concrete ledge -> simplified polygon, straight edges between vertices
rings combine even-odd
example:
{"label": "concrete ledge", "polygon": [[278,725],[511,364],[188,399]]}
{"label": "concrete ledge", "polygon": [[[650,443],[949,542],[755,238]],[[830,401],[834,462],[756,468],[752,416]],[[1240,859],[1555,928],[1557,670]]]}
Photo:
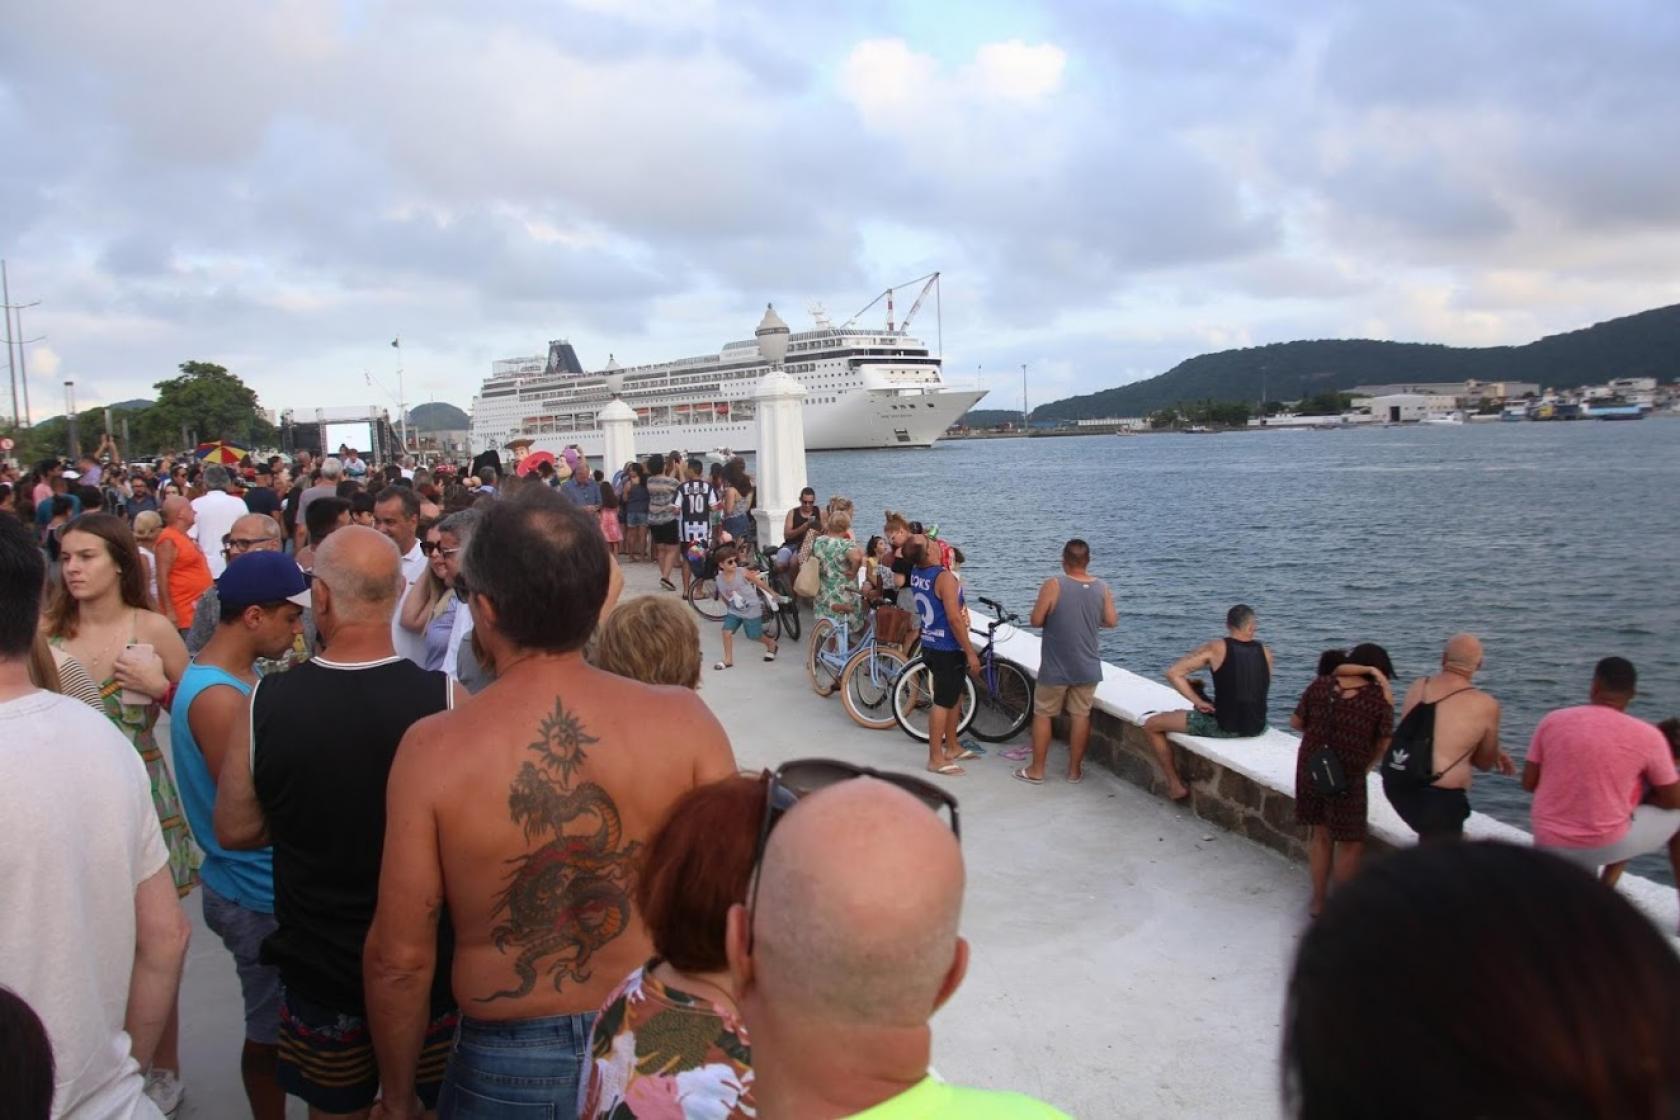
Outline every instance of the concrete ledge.
{"label": "concrete ledge", "polygon": [[[1293,734],[1269,727],[1263,735],[1246,739],[1212,739],[1173,734],[1176,766],[1192,790],[1191,811],[1213,824],[1300,861],[1306,858],[1306,831],[1294,822],[1295,771],[1300,739]],[[1167,686],[1105,662],[1104,677],[1097,690],[1088,755],[1129,782],[1164,798],[1167,789],[1141,725],[1150,713],[1186,709],[1185,700]],[[1680,919],[1680,898],[1674,888],[1628,873],[1617,887],[1669,937],[1675,937]],[[1369,847],[1375,853],[1413,845],[1417,836],[1395,813],[1383,792],[1379,776],[1367,774]],[[1531,833],[1474,811],[1465,826],[1466,836],[1530,846]],[[1019,627],[998,643],[997,651],[1036,675],[1040,661],[1040,638]],[[991,617],[974,610],[973,621],[982,628]],[[1056,721],[1056,736],[1066,739],[1065,719]]]}

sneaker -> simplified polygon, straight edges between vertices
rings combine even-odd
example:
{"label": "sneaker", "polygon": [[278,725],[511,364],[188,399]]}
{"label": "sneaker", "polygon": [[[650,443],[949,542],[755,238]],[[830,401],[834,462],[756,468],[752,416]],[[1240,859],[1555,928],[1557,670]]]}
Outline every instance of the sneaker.
{"label": "sneaker", "polygon": [[144,1093],[165,1117],[172,1118],[178,1113],[183,1097],[183,1089],[177,1074],[163,1069],[152,1069],[145,1074]]}

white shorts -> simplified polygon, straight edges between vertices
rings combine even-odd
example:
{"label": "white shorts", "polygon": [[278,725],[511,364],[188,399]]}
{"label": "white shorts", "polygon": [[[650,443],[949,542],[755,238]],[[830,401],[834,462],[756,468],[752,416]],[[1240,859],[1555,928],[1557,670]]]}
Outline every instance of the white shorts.
{"label": "white shorts", "polygon": [[1621,839],[1612,844],[1591,848],[1547,847],[1549,851],[1593,871],[1603,866],[1622,862],[1643,855],[1662,850],[1680,829],[1680,810],[1666,809],[1643,803],[1633,810],[1628,831]]}

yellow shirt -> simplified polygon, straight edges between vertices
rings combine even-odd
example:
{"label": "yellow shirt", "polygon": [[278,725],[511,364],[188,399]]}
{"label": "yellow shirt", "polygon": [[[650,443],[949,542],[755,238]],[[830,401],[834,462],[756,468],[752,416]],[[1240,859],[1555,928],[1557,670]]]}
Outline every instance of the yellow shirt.
{"label": "yellow shirt", "polygon": [[848,1120],[1071,1120],[1065,1114],[1048,1105],[1017,1093],[987,1091],[953,1086],[929,1076],[910,1089],[880,1104],[853,1116]]}

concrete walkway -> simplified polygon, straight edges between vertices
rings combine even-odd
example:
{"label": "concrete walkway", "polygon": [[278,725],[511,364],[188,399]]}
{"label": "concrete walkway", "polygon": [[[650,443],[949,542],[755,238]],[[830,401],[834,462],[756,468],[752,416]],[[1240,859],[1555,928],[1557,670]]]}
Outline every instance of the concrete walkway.
{"label": "concrete walkway", "polygon": [[[1307,896],[1305,869],[1241,838],[1220,831],[1093,766],[1078,787],[1053,779],[1035,788],[1010,779],[1013,765],[990,748],[951,787],[960,799],[968,884],[962,932],[972,944],[972,966],[962,989],[934,1021],[935,1063],[942,1076],[962,1084],[1027,1091],[1080,1118],[1278,1116],[1276,1058],[1284,987]],[[727,727],[742,768],[756,769],[803,756],[832,756],[878,767],[920,771],[925,749],[897,730],[869,732],[849,721],[837,697],[819,698],[808,688],[803,669],[804,641],[787,645],[776,664],[761,663],[756,645],[737,642],[737,667],[720,673],[709,667],[720,656],[719,627],[701,620],[706,661],[701,694]],[[187,904],[196,925],[181,1009],[187,1119],[245,1116],[236,1067],[243,1021],[231,959],[202,923],[197,894]],[[630,565],[627,594],[660,593],[649,565]],[[1065,748],[1057,745],[1049,769],[1065,768]],[[298,1101],[287,1115],[305,1116]]]}

